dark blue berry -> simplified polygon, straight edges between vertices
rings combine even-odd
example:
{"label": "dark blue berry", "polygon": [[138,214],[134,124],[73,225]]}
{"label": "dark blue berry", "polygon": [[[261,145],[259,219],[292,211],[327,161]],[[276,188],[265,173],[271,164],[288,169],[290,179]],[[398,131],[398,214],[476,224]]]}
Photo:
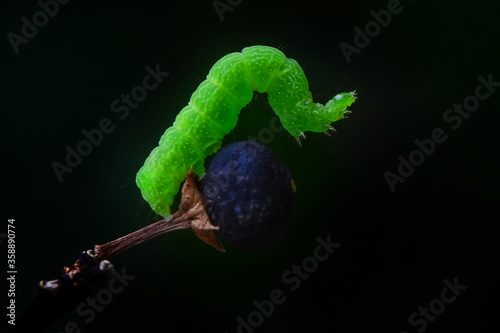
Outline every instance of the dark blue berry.
{"label": "dark blue berry", "polygon": [[230,144],[222,148],[213,158],[203,181],[203,196],[206,208],[212,224],[220,227],[220,232],[228,243],[247,252],[259,252],[275,246],[282,242],[290,226],[292,219],[293,195],[293,187],[290,173],[286,166],[280,161],[271,149],[255,141],[244,141]]}

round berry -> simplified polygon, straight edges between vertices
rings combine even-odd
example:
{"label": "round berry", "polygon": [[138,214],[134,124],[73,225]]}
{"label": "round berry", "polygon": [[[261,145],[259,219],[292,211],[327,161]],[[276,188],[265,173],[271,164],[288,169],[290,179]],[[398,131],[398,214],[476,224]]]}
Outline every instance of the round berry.
{"label": "round berry", "polygon": [[291,224],[292,218],[293,196],[293,184],[289,170],[277,157],[273,151],[264,145],[255,141],[245,141],[229,144],[224,147],[214,156],[206,173],[202,187],[204,203],[212,224],[220,227],[220,232],[228,243],[247,252],[259,252],[275,246],[283,241]]}

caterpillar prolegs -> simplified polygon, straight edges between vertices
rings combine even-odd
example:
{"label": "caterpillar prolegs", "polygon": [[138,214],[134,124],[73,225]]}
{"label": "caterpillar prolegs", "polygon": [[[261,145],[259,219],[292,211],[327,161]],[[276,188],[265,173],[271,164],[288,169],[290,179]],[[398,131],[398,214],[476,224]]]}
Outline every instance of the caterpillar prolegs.
{"label": "caterpillar prolegs", "polygon": [[267,92],[270,105],[278,116],[284,127],[292,136],[299,138],[305,131],[324,132],[332,128],[331,123],[343,118],[349,106],[356,100],[355,92],[339,93],[324,105],[313,102],[307,79],[301,67],[295,60],[288,58],[278,49],[261,45],[243,48],[242,52],[231,53],[218,60],[210,70],[206,78],[193,93],[187,106],[183,108],[177,116],[172,126],[167,129],[159,141],[159,146],[152,150],[136,177],[137,186],[141,189],[142,195],[155,212],[165,217],[170,215],[170,206],[191,165],[198,176],[204,174],[203,160],[221,147],[222,140],[236,125],[240,110],[252,100],[254,90],[260,93]]}

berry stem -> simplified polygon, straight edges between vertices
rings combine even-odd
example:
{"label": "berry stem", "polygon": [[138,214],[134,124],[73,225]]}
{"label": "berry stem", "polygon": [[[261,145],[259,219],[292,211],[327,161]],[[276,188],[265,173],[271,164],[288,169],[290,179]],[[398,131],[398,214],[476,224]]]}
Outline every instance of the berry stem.
{"label": "berry stem", "polygon": [[94,250],[94,254],[98,260],[110,259],[130,248],[166,233],[174,230],[191,229],[198,238],[222,252],[226,252],[220,241],[213,232],[220,229],[213,225],[209,219],[196,183],[197,180],[192,168],[187,175],[186,180],[183,186],[181,203],[178,211],[173,214],[170,220],[163,219],[117,239],[101,245],[95,245]]}
{"label": "berry stem", "polygon": [[184,219],[176,213],[175,213],[170,221],[163,219],[115,240],[109,242],[101,245],[95,245],[94,252],[98,259],[101,260],[110,259],[130,248],[168,232],[176,230],[190,229],[190,222]]}

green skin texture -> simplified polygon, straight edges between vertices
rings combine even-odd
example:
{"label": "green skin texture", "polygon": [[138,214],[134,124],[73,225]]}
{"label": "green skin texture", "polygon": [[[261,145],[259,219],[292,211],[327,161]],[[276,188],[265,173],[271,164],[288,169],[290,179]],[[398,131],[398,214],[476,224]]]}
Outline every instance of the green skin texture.
{"label": "green skin texture", "polygon": [[230,53],[215,63],[204,80],[192,95],[188,104],[177,116],[172,126],[167,129],[159,141],[159,146],[152,150],[136,177],[136,182],[142,193],[143,197],[150,205],[155,212],[164,217],[168,217],[171,213],[170,208],[182,182],[191,166],[196,174],[200,176],[205,172],[203,162],[206,157],[216,152],[221,146],[222,140],[236,125],[240,110],[252,101],[254,91],[261,93],[267,92],[270,105],[280,119],[285,129],[296,138],[303,137],[305,131],[324,132],[332,128],[331,123],[343,118],[349,106],[356,100],[355,92],[341,93],[335,96],[324,105],[313,102],[307,79],[301,67],[295,60],[288,58],[278,49],[261,45],[243,48],[242,52]]}

